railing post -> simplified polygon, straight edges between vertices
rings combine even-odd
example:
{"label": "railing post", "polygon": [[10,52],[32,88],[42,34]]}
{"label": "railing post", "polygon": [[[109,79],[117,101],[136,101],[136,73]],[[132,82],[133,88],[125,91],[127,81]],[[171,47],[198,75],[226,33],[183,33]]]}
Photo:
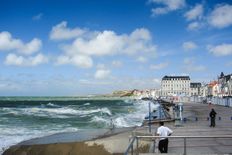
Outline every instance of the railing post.
{"label": "railing post", "polygon": [[186,155],[187,151],[186,153],[186,138],[184,138],[184,155]]}
{"label": "railing post", "polygon": [[151,102],[149,100],[149,133],[151,133]]}
{"label": "railing post", "polygon": [[133,145],[132,143],[131,150],[131,155],[133,155]]}
{"label": "railing post", "polygon": [[138,141],[138,137],[136,137],[136,155],[140,154],[139,153],[138,147],[139,149],[138,145],[139,145]]}

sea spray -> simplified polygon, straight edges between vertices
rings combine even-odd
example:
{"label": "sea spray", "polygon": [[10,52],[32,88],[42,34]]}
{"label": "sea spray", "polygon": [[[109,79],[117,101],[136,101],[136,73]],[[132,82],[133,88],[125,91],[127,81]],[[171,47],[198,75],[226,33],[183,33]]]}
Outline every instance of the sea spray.
{"label": "sea spray", "polygon": [[[148,113],[149,109],[148,108],[148,101],[136,100],[135,100],[132,107],[128,108],[128,113],[123,114],[119,115],[118,113],[114,119],[114,125],[117,127],[126,127],[137,126],[141,126],[143,121],[145,117]],[[155,109],[159,106],[158,105],[151,103],[151,109]]]}

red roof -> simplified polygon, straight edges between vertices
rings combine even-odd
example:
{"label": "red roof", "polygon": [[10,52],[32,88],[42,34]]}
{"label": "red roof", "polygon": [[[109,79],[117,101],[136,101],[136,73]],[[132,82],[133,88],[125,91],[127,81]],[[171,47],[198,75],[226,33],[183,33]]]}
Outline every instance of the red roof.
{"label": "red roof", "polygon": [[208,85],[209,87],[213,87],[219,83],[216,81],[211,81]]}

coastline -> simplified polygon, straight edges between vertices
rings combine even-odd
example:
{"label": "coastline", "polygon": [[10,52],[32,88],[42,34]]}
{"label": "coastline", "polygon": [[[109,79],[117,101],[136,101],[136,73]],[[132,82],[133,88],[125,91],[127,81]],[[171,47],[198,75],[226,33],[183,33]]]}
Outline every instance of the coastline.
{"label": "coastline", "polygon": [[[145,104],[140,104],[139,101],[132,104],[131,98],[121,97],[98,98],[98,99],[89,98],[89,100],[77,98],[67,97],[9,97],[11,98],[4,97],[0,97],[1,105],[1,113],[3,124],[0,128],[1,132],[0,137],[0,154],[11,146],[19,144],[38,145],[43,144],[58,143],[79,142],[84,140],[88,140],[96,138],[105,134],[110,129],[101,129],[104,128],[108,128],[113,125],[110,123],[114,122],[114,126],[118,128],[122,127],[137,126],[141,125],[141,121],[137,117],[142,113],[139,109],[144,109]],[[90,129],[88,139],[84,131],[85,129]],[[39,138],[37,137],[47,136],[47,138]],[[95,132],[94,129],[100,129]],[[13,125],[9,125],[8,121],[12,124]]]}
{"label": "coastline", "polygon": [[[174,131],[173,136],[203,136],[202,138],[192,139],[188,139],[188,145],[187,150],[188,154],[231,154],[232,150],[231,148],[232,144],[230,138],[226,139],[219,139],[215,140],[209,139],[204,138],[204,136],[211,136],[215,135],[220,136],[231,135],[232,129],[232,125],[230,120],[232,109],[224,106],[216,105],[211,105],[215,108],[222,119],[216,121],[216,128],[210,128],[207,119],[210,108],[207,104],[193,103],[184,103],[184,111],[183,116],[187,118],[185,122],[183,122],[181,126],[175,124],[175,122],[166,123],[166,125]],[[29,145],[13,146],[4,152],[4,155],[50,155],[54,154],[61,155],[73,155],[77,154],[84,155],[122,155],[125,151],[128,146],[130,136],[141,135],[148,135],[148,128],[145,126],[141,127],[131,128],[130,129],[119,132],[110,133],[103,135],[97,137],[97,138],[85,141],[79,142],[62,143],[62,142],[51,144]],[[169,149],[169,153],[174,154],[183,154],[183,139],[177,139],[174,137],[170,137]],[[139,152],[148,153],[149,150],[144,150],[149,148],[152,141],[146,140],[139,140]],[[158,125],[152,125],[152,133],[154,133]],[[194,119],[198,116],[198,120]]]}
{"label": "coastline", "polygon": [[124,97],[118,96],[108,96],[100,95],[98,96],[0,96],[0,101],[3,100],[12,100],[17,101],[42,101],[40,100],[47,101],[67,101],[84,100],[125,100],[129,99],[133,100],[138,98],[135,96],[122,96]]}

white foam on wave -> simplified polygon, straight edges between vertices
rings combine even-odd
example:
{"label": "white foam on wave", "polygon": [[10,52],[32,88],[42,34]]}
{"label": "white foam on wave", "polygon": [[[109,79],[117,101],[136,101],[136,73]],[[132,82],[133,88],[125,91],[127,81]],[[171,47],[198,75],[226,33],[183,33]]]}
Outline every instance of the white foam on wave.
{"label": "white foam on wave", "polygon": [[86,103],[84,104],[85,106],[90,105],[90,103]]}
{"label": "white foam on wave", "polygon": [[94,116],[91,120],[91,122],[101,122],[107,124],[111,123],[110,122],[108,118],[104,118],[99,116]]}
{"label": "white foam on wave", "polygon": [[45,108],[37,107],[34,107],[30,108],[3,108],[3,110],[5,113],[6,114],[21,115],[38,116],[43,117],[60,118],[68,118],[68,116],[72,115],[79,116],[84,115],[88,115],[94,113],[101,113],[103,116],[103,114],[112,115],[111,111],[107,108],[102,108],[87,110],[79,110],[72,108],[68,107],[56,108]]}
{"label": "white foam on wave", "polygon": [[101,108],[97,110],[100,110],[101,113],[105,113],[109,115],[112,115],[111,111],[107,108]]}
{"label": "white foam on wave", "polygon": [[[130,124],[126,121],[126,119],[125,119],[126,117],[125,116],[118,117],[114,120],[114,124],[116,127],[128,127],[131,126]],[[133,126],[133,125],[132,126]]]}
{"label": "white foam on wave", "polygon": [[[128,109],[128,113],[124,114],[116,115],[116,117],[114,119],[114,125],[117,127],[126,127],[137,126],[141,126],[143,121],[145,117],[149,112],[148,101],[144,101],[138,100],[133,102],[135,103],[134,104],[133,109]],[[151,110],[153,110],[157,108],[158,106],[157,104],[153,104],[151,101]]]}
{"label": "white foam on wave", "polygon": [[42,129],[31,129],[22,127],[12,128],[7,128],[1,127],[0,140],[0,153],[1,155],[4,151],[5,150],[11,146],[26,140],[32,139],[34,138],[46,136],[62,132],[74,132],[79,130],[79,129],[71,127],[63,128],[65,127],[56,127],[51,129],[51,127],[47,127]]}
{"label": "white foam on wave", "polygon": [[47,106],[52,107],[57,107],[55,108],[60,107],[62,107],[56,104],[54,104],[50,102],[47,104]]}

